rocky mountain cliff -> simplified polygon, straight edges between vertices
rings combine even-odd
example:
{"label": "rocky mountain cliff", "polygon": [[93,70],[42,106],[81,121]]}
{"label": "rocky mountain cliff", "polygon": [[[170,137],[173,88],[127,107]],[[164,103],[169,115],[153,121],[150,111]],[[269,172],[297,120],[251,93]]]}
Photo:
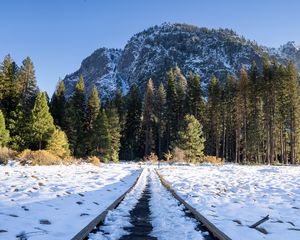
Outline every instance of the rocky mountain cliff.
{"label": "rocky mountain cliff", "polygon": [[285,63],[291,60],[294,62],[299,72],[300,70],[300,46],[298,45],[293,41],[289,41],[289,42],[279,47],[278,49],[274,48],[267,48],[268,54],[277,58],[277,59],[283,63]]}
{"label": "rocky mountain cliff", "polygon": [[152,78],[156,87],[161,81],[165,82],[165,73],[172,67],[178,65],[184,74],[192,71],[200,75],[202,80],[203,85],[206,85],[213,73],[222,80],[228,73],[237,75],[241,67],[249,68],[252,61],[256,61],[257,65],[261,70],[263,57],[277,57],[282,63],[292,59],[300,70],[300,49],[294,42],[290,42],[282,46],[278,49],[263,47],[240,36],[231,30],[227,29],[214,29],[200,28],[185,24],[168,24],[166,23],[159,26],[155,26],[148,29],[135,35],[131,38],[123,49],[113,49],[101,48],[97,50],[88,57],[82,61],[80,69],[73,73],[66,76],[64,80],[66,87],[66,95],[69,96],[73,93],[74,86],[82,73],[89,93],[94,83],[97,86],[102,98],[110,97],[118,87],[126,94],[130,86],[135,83],[144,91],[148,79]]}

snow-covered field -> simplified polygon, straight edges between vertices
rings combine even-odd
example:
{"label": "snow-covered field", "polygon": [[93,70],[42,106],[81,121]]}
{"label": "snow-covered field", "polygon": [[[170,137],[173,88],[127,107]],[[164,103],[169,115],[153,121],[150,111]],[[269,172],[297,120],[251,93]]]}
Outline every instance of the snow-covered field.
{"label": "snow-covered field", "polygon": [[[104,164],[99,167],[87,164],[76,166],[21,166],[17,165],[7,166],[0,166],[0,240],[22,239],[45,240],[66,240],[71,238],[129,188],[140,174],[141,166],[134,164]],[[221,166],[198,165],[192,166],[174,166],[164,165],[158,170],[182,198],[195,208],[234,240],[256,240],[260,239],[275,240],[287,239],[292,240],[300,240],[300,167],[250,166],[227,165]],[[121,236],[128,234],[124,228],[130,226],[130,212],[136,205],[147,185],[151,191],[150,203],[150,216],[153,229],[150,235],[164,240],[173,239],[203,239],[203,233],[195,231],[197,224],[194,220],[185,216],[182,207],[161,184],[154,171],[155,166],[145,165],[143,173],[136,186],[125,198],[117,208],[109,213],[99,233],[89,235],[90,239],[117,239]],[[271,216],[269,220],[259,226],[266,234],[248,227],[267,215]]]}
{"label": "snow-covered field", "polygon": [[70,239],[94,218],[106,208],[132,185],[139,174],[141,168],[137,165],[131,164],[104,164],[99,167],[87,164],[78,166],[38,166],[34,167],[30,166],[0,166],[0,240],[6,240],[15,239],[19,235],[19,239],[26,237],[29,239],[41,240]]}
{"label": "snow-covered field", "polygon": [[[280,240],[284,239],[295,240],[300,240],[300,167],[289,166],[285,167],[265,166],[248,166],[227,165],[223,166],[179,166],[169,167],[165,166],[160,172],[180,196],[217,226],[230,237],[237,240],[243,239],[248,240],[264,239],[273,240]],[[269,233],[264,234],[254,229],[248,227],[267,215],[271,216],[269,220],[259,226]]]}

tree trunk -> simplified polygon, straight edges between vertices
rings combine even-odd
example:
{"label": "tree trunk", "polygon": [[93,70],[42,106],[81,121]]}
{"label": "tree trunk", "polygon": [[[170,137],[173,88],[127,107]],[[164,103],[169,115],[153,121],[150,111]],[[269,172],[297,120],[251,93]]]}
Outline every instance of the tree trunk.
{"label": "tree trunk", "polygon": [[284,164],[284,150],[283,135],[283,127],[281,127],[280,136],[280,150],[281,158],[280,160],[281,164]]}
{"label": "tree trunk", "polygon": [[268,126],[267,136],[266,149],[266,163],[269,164],[270,164],[270,131]]}
{"label": "tree trunk", "polygon": [[235,159],[235,163],[240,163],[240,148],[239,139],[239,135],[237,132],[236,136],[237,134],[236,139],[236,150]]}
{"label": "tree trunk", "polygon": [[291,132],[290,136],[291,150],[291,164],[295,164],[295,135],[294,130],[295,132],[294,124],[294,120],[292,116],[291,125]]}
{"label": "tree trunk", "polygon": [[287,140],[285,135],[284,140],[284,162],[287,166],[288,163],[287,150]]}
{"label": "tree trunk", "polygon": [[[247,160],[247,109],[245,109],[244,125],[244,149],[243,160],[244,164]],[[245,102],[245,107],[247,107],[246,103],[246,99]]]}

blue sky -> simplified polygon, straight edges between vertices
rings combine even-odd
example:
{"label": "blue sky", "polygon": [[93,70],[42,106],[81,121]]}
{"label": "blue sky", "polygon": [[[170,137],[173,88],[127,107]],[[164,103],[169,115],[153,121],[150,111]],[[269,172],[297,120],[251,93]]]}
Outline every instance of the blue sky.
{"label": "blue sky", "polygon": [[231,28],[239,34],[264,45],[277,47],[291,40],[300,43],[300,1],[295,0],[203,0],[64,0],[1,0],[0,4],[1,8],[0,15],[1,28],[0,33],[0,55],[1,61],[6,54],[10,53],[19,66],[26,56],[30,56],[34,62],[38,84],[42,90],[46,90],[51,96],[59,78],[63,78],[66,74],[71,73],[78,69],[82,60],[100,47],[122,48],[132,35],[153,25],[157,25],[166,22],[175,22],[186,23],[211,28]]}

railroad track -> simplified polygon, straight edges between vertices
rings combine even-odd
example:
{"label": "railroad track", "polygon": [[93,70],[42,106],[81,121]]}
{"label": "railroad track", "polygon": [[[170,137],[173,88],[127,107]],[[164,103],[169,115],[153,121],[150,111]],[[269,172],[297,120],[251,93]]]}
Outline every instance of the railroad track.
{"label": "railroad track", "polygon": [[141,175],[144,170],[142,170],[138,177],[135,181],[133,185],[124,193],[117,199],[108,207],[102,212],[97,216],[88,224],[79,232],[70,240],[86,240],[89,234],[96,228],[103,223],[108,212],[116,208],[125,197],[135,186],[140,178]]}
{"label": "railroad track", "polygon": [[[103,239],[138,240],[146,239],[153,240],[158,239],[155,237],[150,235],[153,229],[151,222],[151,204],[150,202],[152,194],[158,196],[155,187],[160,187],[159,191],[168,192],[172,201],[176,201],[176,205],[170,206],[178,209],[174,211],[181,211],[182,218],[190,218],[195,224],[194,230],[201,234],[205,232],[202,238],[198,239],[213,240],[217,239],[222,240],[230,240],[230,238],[196,210],[182,199],[170,186],[164,178],[159,174],[157,170],[153,171],[152,169],[143,169],[139,176],[131,187],[115,201],[104,211],[101,213],[86,226],[77,234],[71,240]],[[124,210],[128,210],[127,217],[123,218],[130,223],[124,226],[121,224],[120,228],[124,228],[120,231],[123,235],[111,237],[108,235],[117,231],[118,226],[115,227],[114,224],[119,222],[115,219],[120,217],[120,213],[124,214]],[[168,202],[171,199],[161,199]],[[172,225],[168,226],[172,232]],[[106,226],[106,222],[110,222],[108,226]],[[129,206],[133,207],[128,211]],[[107,236],[102,238],[101,236]]]}

